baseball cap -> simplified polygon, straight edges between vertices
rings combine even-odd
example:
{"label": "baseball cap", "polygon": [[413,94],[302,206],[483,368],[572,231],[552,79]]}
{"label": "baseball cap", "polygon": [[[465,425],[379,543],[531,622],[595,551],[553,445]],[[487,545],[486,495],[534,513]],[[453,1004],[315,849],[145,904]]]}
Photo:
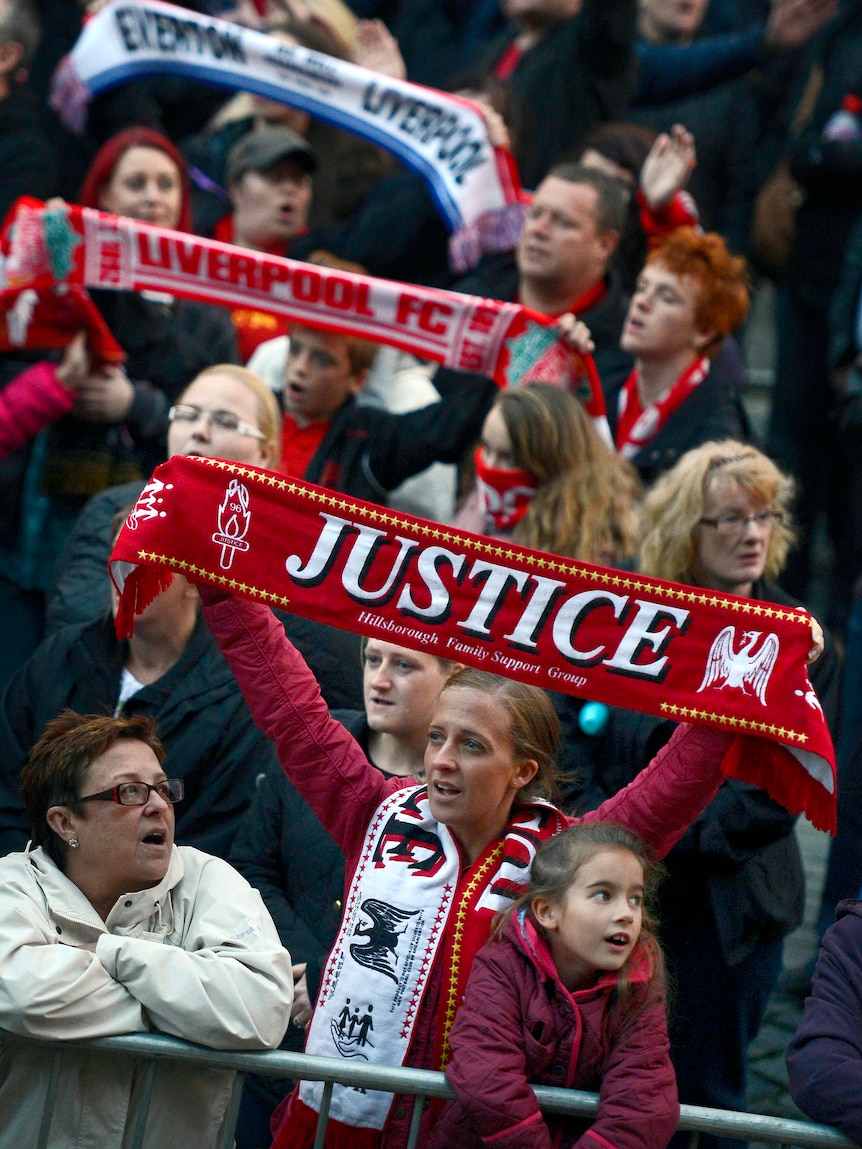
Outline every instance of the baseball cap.
{"label": "baseball cap", "polygon": [[253,130],[244,136],[233,146],[228,154],[225,172],[226,183],[229,185],[239,179],[248,171],[264,171],[282,159],[289,158],[309,174],[315,171],[317,164],[316,154],[304,139],[288,127],[272,125]]}

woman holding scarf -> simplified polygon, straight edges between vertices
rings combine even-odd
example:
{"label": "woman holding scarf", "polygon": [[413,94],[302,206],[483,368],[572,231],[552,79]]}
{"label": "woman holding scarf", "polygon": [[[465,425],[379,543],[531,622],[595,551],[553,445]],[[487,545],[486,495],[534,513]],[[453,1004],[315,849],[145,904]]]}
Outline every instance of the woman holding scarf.
{"label": "woman holding scarf", "polygon": [[[448,1034],[476,952],[487,939],[495,912],[505,907],[524,882],[537,844],[573,822],[546,800],[552,793],[559,723],[547,696],[539,689],[477,670],[465,669],[448,680],[433,711],[425,754],[426,783],[418,786],[404,778],[387,778],[372,766],[352,736],[330,716],[313,677],[269,609],[201,585],[204,615],[245,695],[257,724],[273,741],[284,770],[345,854],[347,876],[341,927],[324,973],[306,1045],[307,1053],[386,1064],[443,1069],[448,1057]],[[723,731],[684,726],[633,785],[604,804],[587,819],[616,821],[643,836],[658,856],[665,854],[716,791],[722,780],[721,761],[732,740]],[[405,1144],[413,1102],[410,1098],[335,1086],[325,1145],[339,1149],[391,1149]],[[275,1147],[307,1147],[313,1143],[323,1086],[304,1082],[281,1106],[274,1119]]]}

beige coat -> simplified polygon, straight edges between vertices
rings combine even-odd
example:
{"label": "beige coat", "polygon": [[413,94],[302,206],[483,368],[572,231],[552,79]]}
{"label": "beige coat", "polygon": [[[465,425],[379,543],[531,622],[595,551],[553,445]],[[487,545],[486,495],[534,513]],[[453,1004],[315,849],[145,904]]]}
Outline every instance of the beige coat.
{"label": "beige coat", "polygon": [[[277,1047],[287,1026],[293,991],[291,961],[257,892],[228,863],[189,847],[175,847],[166,877],[154,888],[120,898],[104,923],[78,888],[68,880],[40,848],[0,858],[0,1029],[31,1037],[85,1039],[124,1033],[158,1031],[219,1049],[254,1050]],[[49,1142],[50,1149],[125,1149],[129,1145],[143,1077],[142,1063],[120,1056],[69,1050],[63,1051],[62,1071]],[[234,1074],[160,1062],[158,1067],[145,1140],[145,1149],[209,1149],[217,1144]],[[53,1050],[3,1041],[0,1046],[0,1149],[28,1149],[36,1144]]]}

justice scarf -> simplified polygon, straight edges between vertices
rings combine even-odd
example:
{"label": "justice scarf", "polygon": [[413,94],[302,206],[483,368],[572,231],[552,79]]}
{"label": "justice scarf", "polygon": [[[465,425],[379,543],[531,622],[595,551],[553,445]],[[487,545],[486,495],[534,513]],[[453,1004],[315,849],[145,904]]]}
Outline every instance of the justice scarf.
{"label": "justice scarf", "polygon": [[116,624],[121,638],[131,632],[134,617],[171,581],[171,571],[345,629],[381,638],[547,688],[680,721],[703,723],[738,732],[722,766],[726,773],[763,787],[792,812],[804,812],[816,827],[835,831],[835,756],[823,714],[807,675],[806,656],[811,644],[810,616],[804,611],[583,563],[425,521],[298,480],[217,459],[175,457],[155,470],[119,535],[109,567],[121,599]]}
{"label": "justice scarf", "polygon": [[295,106],[320,119],[360,135],[392,152],[425,179],[451,233],[449,262],[460,273],[476,265],[483,253],[509,251],[517,244],[526,208],[516,168],[509,151],[490,144],[481,110],[474,102],[375,72],[304,47],[288,45],[261,32],[156,1],[113,0],[87,22],[78,40],[55,74],[50,102],[69,127],[83,131],[87,105],[94,95],[141,76],[157,74],[180,75],[209,84],[247,91]]}
{"label": "justice scarf", "polygon": [[560,340],[553,320],[524,306],[344,272],[270,255],[138,221],[67,204],[48,209],[40,201],[24,198],[14,204],[4,230],[0,289],[49,288],[62,283],[125,291],[154,290],[224,306],[252,308],[316,327],[393,346],[457,370],[491,376],[501,387],[538,379],[564,386],[581,399],[594,420],[604,417],[604,400],[592,356],[577,353]]}
{"label": "justice scarf", "polygon": [[[521,888],[539,844],[566,827],[567,821],[552,805],[537,799],[516,808],[502,840],[491,843],[464,875],[462,858],[450,830],[431,816],[426,786],[399,791],[387,798],[375,813],[347,895],[341,925],[324,970],[304,1052],[315,1055],[379,1061],[381,1049],[386,1064],[403,1064],[410,1049],[419,1008],[439,954],[443,962],[442,1000],[435,1037],[435,1064],[442,1069],[449,1060],[449,1030],[463,995],[475,955],[487,939],[493,914],[508,907]],[[392,1104],[392,1094],[334,1086],[328,1138],[339,1139],[338,1124],[347,1126],[346,1144],[361,1146],[363,1130],[381,1130]],[[313,1111],[320,1111],[323,1083],[303,1082],[299,1088],[299,1099]],[[289,1113],[273,1144],[278,1147],[292,1145],[294,1113]]]}

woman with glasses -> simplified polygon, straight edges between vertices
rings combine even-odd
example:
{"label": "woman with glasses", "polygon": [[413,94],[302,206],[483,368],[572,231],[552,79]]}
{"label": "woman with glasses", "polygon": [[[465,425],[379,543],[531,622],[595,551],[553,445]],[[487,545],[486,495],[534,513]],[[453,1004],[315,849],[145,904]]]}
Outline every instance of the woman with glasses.
{"label": "woman with glasses", "polygon": [[[267,740],[255,727],[242,696],[199,615],[198,592],[181,577],[157,597],[137,622],[134,635],[122,643],[115,638],[105,565],[116,533],[142,487],[132,482],[98,496],[98,529],[89,534],[82,564],[71,562],[66,572],[68,596],[76,601],[82,622],[62,627],[48,637],[10,681],[0,701],[0,853],[24,848],[29,828],[19,791],[20,775],[30,750],[50,721],[67,707],[81,713],[147,714],[159,723],[171,773],[185,781],[186,798],[178,810],[178,840],[225,858],[251,799],[255,777],[276,759]],[[186,388],[175,407],[169,433],[170,453],[212,456],[260,466],[274,466],[278,459],[280,418],[274,397],[255,375],[229,363],[205,371]],[[323,626],[312,636],[324,648]],[[331,655],[333,663],[344,649],[340,646]]]}
{"label": "woman with glasses", "polygon": [[[756,1033],[781,966],[783,938],[803,920],[804,877],[794,831],[795,819],[762,790],[730,778],[665,860],[669,873],[661,892],[662,936],[676,988],[670,1026],[672,1053],[683,1103],[741,1110],[746,1108],[746,1052]],[[685,454],[654,486],[643,502],[639,569],[649,575],[751,599],[750,621],[730,639],[734,656],[755,658],[768,642],[769,624],[760,612],[759,603],[799,606],[777,583],[795,536],[789,514],[794,482],[760,451],[737,441],[709,442]],[[614,709],[581,799],[588,809],[637,775],[673,731],[675,725],[636,712]],[[822,707],[831,725],[837,715],[838,659],[828,637],[823,655],[808,668],[813,689],[798,705]]]}
{"label": "woman with glasses", "polygon": [[[0,1030],[43,1040],[84,1039],[155,1030],[221,1050],[258,1050],[277,1046],[289,1018],[293,983],[290,961],[260,896],[227,862],[174,843],[174,804],[183,798],[183,782],[166,776],[163,751],[151,719],[82,716],[68,710],[52,721],[32,751],[21,782],[33,832],[28,850],[0,859]],[[148,1066],[118,1055],[65,1049],[46,1145],[52,1149],[88,1142],[102,1146],[131,1145]],[[175,1145],[190,1149],[211,1149],[220,1144],[234,1073],[166,1064],[157,1066],[143,1149]],[[0,1042],[0,1099],[4,1144],[30,1149],[38,1143],[54,1049]]]}
{"label": "woman with glasses", "polygon": [[[279,465],[281,438],[281,414],[272,392],[254,373],[232,364],[219,364],[200,373],[183,391],[171,411],[168,438],[168,454],[200,455],[273,469]],[[114,537],[113,518],[120,509],[135,502],[144,484],[139,481],[115,486],[90,500],[80,515],[58,565],[58,575],[48,601],[47,633],[52,636],[62,627],[91,621],[109,608],[109,581],[106,568]],[[329,706],[349,709],[361,705],[362,693],[358,637],[319,623],[283,613],[282,618],[293,641],[297,644],[321,683]],[[0,716],[0,747],[3,743],[2,720]]]}

